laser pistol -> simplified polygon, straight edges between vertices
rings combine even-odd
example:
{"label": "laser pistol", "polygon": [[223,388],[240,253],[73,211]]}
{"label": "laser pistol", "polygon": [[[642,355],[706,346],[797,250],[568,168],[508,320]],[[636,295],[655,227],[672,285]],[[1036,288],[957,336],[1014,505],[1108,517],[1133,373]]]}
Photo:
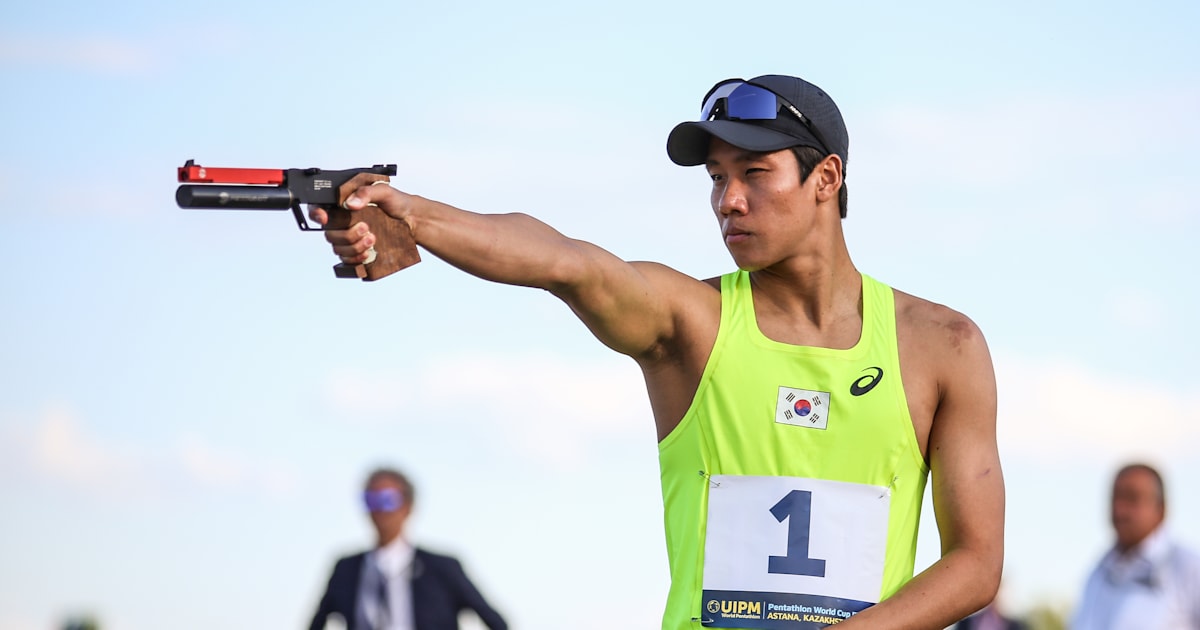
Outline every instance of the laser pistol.
{"label": "laser pistol", "polygon": [[[374,281],[419,262],[420,256],[407,223],[391,217],[374,205],[352,212],[341,207],[345,200],[354,190],[346,185],[357,175],[366,173],[366,182],[388,182],[397,171],[394,164],[344,170],[216,168],[197,165],[190,158],[178,171],[177,205],[186,209],[291,210],[300,229],[304,231],[345,230],[358,221],[367,222],[376,238],[372,256],[364,263],[354,264],[339,263],[333,267],[338,278],[359,278],[365,281]],[[324,228],[311,226],[305,218],[302,205],[320,206],[329,216]]]}

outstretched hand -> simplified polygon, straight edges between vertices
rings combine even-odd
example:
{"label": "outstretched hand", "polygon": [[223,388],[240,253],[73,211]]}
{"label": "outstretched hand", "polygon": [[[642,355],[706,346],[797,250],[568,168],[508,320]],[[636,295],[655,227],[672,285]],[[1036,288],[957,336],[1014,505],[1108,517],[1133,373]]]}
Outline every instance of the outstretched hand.
{"label": "outstretched hand", "polygon": [[[405,221],[411,196],[391,187],[385,181],[363,182],[370,178],[365,174],[359,174],[344,185],[353,191],[342,204],[345,209],[352,211],[359,210],[368,206],[376,206],[395,219]],[[376,236],[365,222],[360,221],[352,224],[347,230],[325,230],[325,238],[333,247],[333,251],[344,263],[355,264],[367,262],[370,258],[370,251],[376,242]],[[309,206],[308,211],[309,219],[323,226],[328,223],[329,217],[325,210],[316,206]]]}

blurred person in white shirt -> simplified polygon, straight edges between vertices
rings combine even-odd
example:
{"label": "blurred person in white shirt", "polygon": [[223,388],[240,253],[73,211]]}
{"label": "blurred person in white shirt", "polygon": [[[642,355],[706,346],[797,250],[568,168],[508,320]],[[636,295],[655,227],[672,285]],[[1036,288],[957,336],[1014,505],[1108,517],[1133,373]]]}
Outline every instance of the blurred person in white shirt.
{"label": "blurred person in white shirt", "polygon": [[1172,539],[1165,527],[1166,505],[1165,487],[1160,473],[1148,464],[1134,463],[1125,466],[1118,471],[1113,484],[1111,518],[1116,537],[1114,545],[1102,558],[1087,580],[1082,599],[1070,626],[1071,630],[1200,630],[1200,555]]}

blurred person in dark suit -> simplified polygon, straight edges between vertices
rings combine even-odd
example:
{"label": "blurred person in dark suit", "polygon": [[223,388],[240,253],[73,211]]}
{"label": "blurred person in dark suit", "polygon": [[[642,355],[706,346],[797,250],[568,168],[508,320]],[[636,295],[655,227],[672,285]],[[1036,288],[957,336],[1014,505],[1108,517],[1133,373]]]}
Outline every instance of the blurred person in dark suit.
{"label": "blurred person in dark suit", "polygon": [[1022,621],[1010,617],[1004,614],[998,597],[984,608],[976,613],[960,621],[953,626],[953,630],[1028,630],[1028,626]]}
{"label": "blurred person in dark suit", "polygon": [[404,536],[404,526],[412,511],[415,492],[407,477],[394,469],[383,468],[373,471],[368,477],[363,497],[377,536],[376,548],[339,559],[335,565],[327,587],[310,625],[310,630],[321,630],[330,616],[341,616],[348,630],[457,630],[459,611],[473,610],[490,630],[507,630],[507,623],[487,602],[467,577],[458,560],[413,546]]}

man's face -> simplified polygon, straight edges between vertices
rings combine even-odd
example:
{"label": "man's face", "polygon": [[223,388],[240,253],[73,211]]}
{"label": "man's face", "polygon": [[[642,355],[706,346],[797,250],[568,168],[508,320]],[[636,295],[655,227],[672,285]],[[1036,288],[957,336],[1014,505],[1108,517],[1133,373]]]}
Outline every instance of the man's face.
{"label": "man's face", "polygon": [[1152,474],[1142,469],[1131,469],[1119,475],[1114,482],[1112,500],[1112,521],[1117,537],[1118,548],[1127,549],[1140,543],[1161,524],[1164,518],[1164,506],[1156,480]]}
{"label": "man's face", "polygon": [[769,153],[753,153],[733,146],[713,136],[711,141],[706,167],[712,181],[711,204],[720,225],[725,243],[739,268],[754,271],[774,264],[794,253],[811,227],[815,206],[813,191],[817,178],[810,176],[803,186],[800,182],[799,165],[793,153],[787,149]]}
{"label": "man's face", "polygon": [[411,511],[411,506],[403,494],[400,484],[390,477],[380,476],[371,480],[366,489],[365,495],[368,503],[368,513],[377,533],[380,544],[386,544],[400,534]]}

